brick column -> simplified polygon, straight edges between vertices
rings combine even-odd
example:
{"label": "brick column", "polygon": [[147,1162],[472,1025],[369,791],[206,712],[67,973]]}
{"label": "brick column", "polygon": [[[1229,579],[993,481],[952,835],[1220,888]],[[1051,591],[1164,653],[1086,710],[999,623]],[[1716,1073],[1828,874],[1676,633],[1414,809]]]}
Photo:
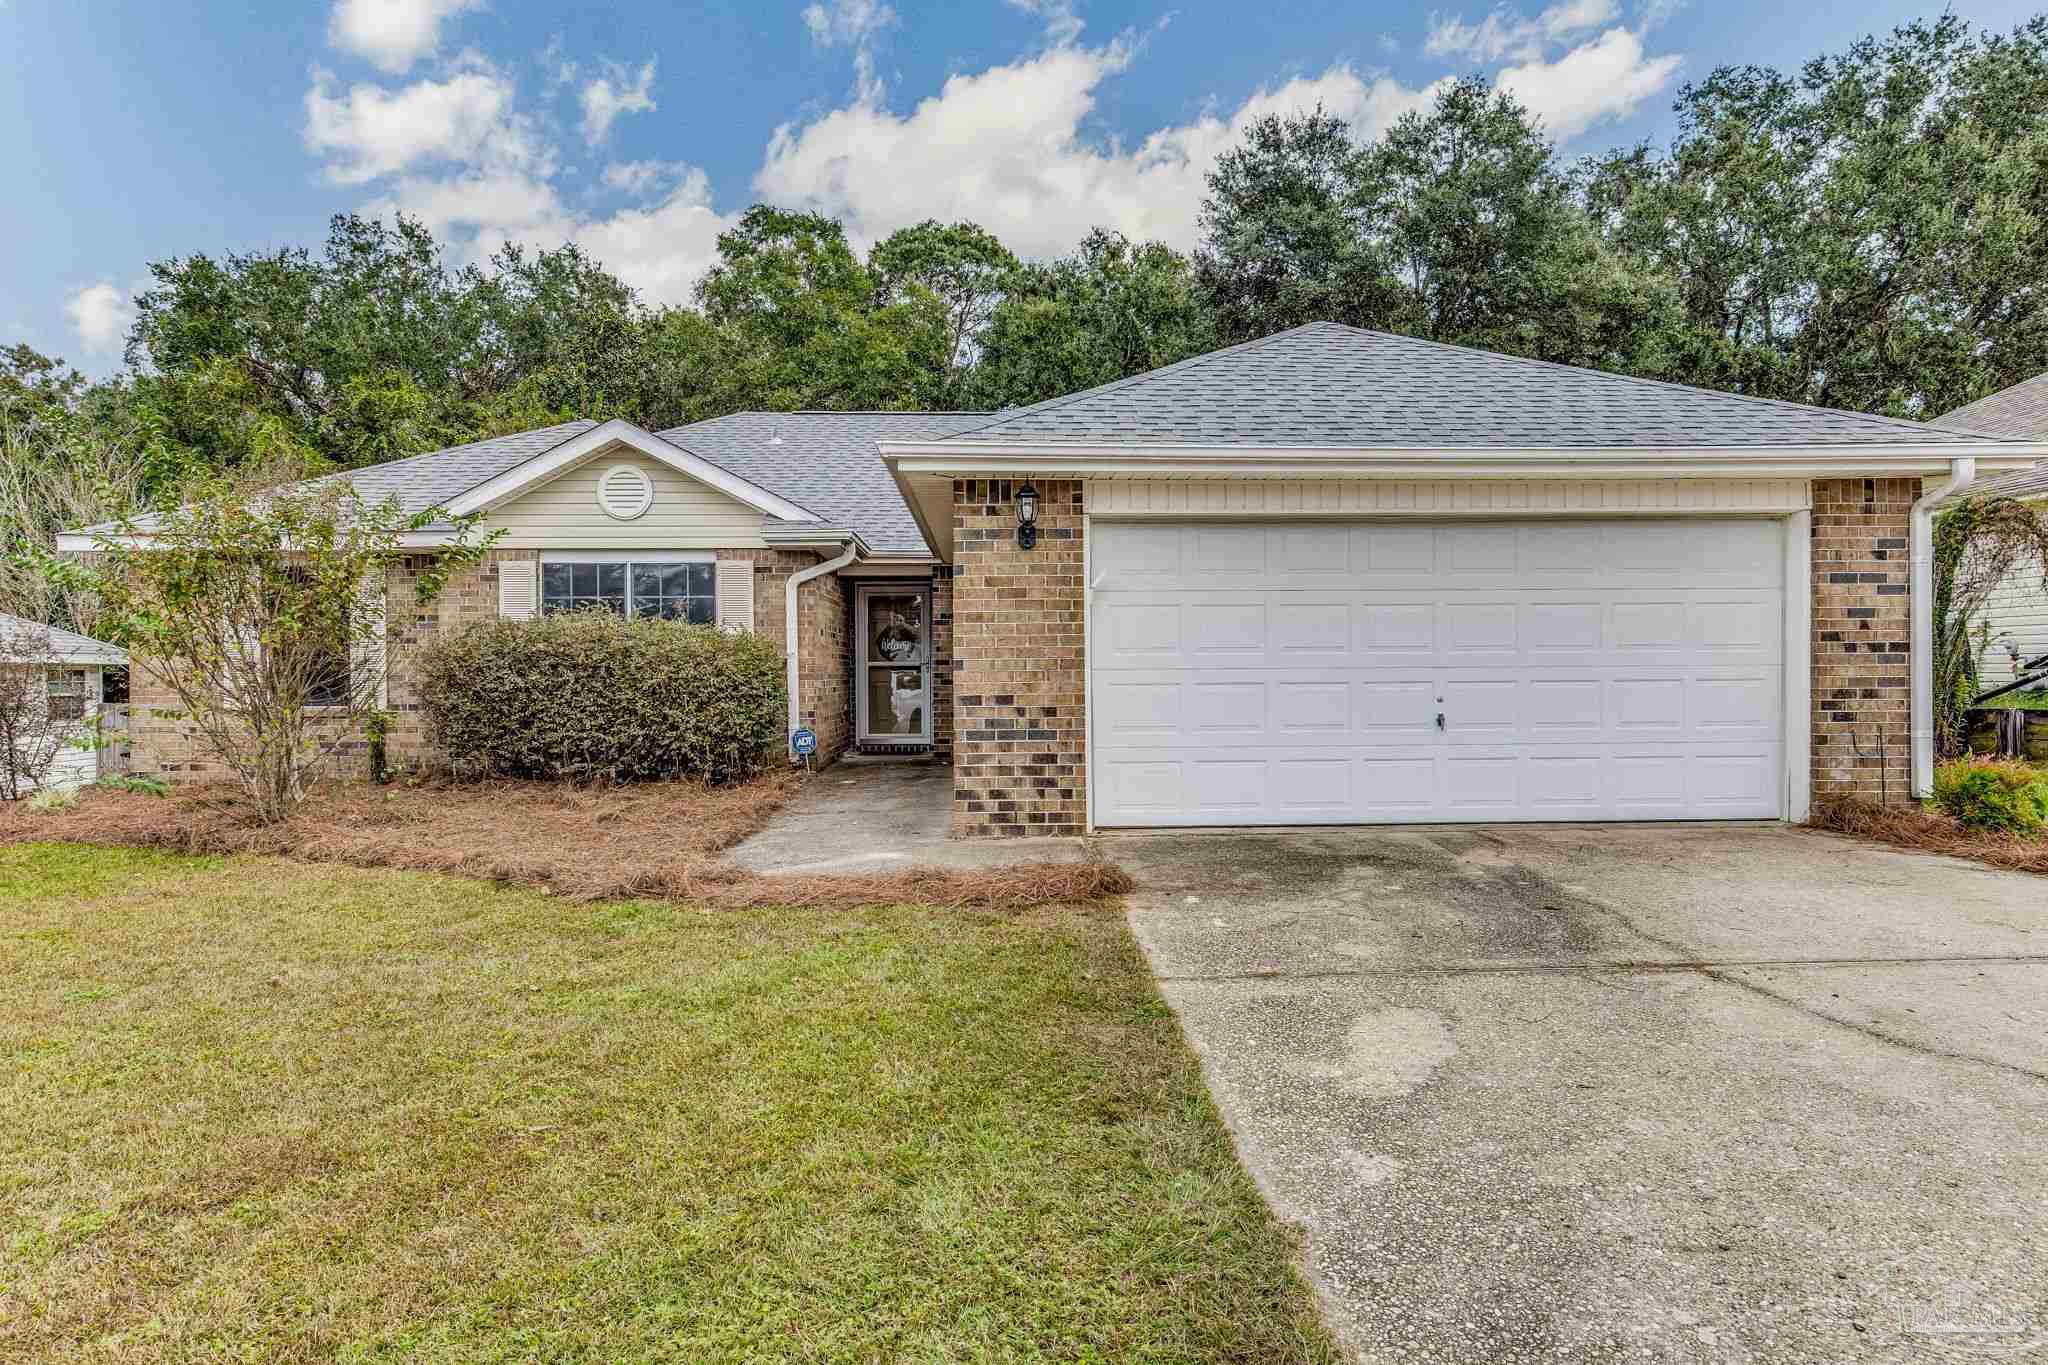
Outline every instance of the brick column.
{"label": "brick column", "polygon": [[1015,489],[1025,481],[1020,477],[954,483],[955,561],[952,580],[954,729],[954,833],[959,834],[1076,834],[1086,824],[1082,484],[1073,480],[1034,481],[1039,495],[1039,544],[1027,552],[1016,545]]}
{"label": "brick column", "polygon": [[1911,505],[1921,490],[1918,479],[1816,480],[1812,486],[1812,704],[1813,708],[1812,797],[1816,803],[1843,796],[1902,805],[1910,801],[1910,599],[1908,538]]}

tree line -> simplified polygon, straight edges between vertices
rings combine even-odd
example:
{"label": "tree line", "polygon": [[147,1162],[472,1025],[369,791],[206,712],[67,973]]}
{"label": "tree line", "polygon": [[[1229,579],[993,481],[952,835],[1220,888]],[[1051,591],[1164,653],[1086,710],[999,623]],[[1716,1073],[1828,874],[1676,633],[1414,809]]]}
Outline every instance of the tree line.
{"label": "tree line", "polygon": [[[118,376],[95,382],[21,344],[0,352],[0,530],[12,549],[128,506],[162,504],[195,477],[276,477],[352,468],[583,415],[663,428],[745,409],[984,409],[1027,404],[1317,319],[1741,393],[1920,419],[2048,369],[2048,15],[1996,34],[1946,14],[1814,59],[1797,72],[1727,66],[1682,89],[1670,147],[1633,146],[1568,164],[1524,108],[1482,79],[1465,79],[1369,141],[1323,110],[1260,120],[1215,166],[1192,253],[1098,229],[1059,260],[1024,261],[977,224],[922,222],[859,251],[833,218],[757,205],[718,240],[718,258],[688,306],[652,306],[580,248],[505,247],[484,266],[459,266],[419,222],[336,217],[324,246],[153,262]],[[0,609],[77,624],[56,588],[12,569],[0,584]]]}

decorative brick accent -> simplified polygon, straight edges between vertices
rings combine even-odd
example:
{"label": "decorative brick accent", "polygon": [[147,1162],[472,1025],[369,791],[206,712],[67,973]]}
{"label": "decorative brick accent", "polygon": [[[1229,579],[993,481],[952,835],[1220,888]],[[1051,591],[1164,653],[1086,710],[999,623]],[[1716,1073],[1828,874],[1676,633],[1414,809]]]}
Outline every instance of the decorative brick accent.
{"label": "decorative brick accent", "polygon": [[955,564],[952,579],[952,647],[954,651],[954,832],[960,834],[1076,834],[1086,825],[1084,677],[1083,484],[1072,480],[1034,481],[1039,495],[1039,544],[1028,552],[1017,547],[1014,492],[1021,478],[954,481]]}
{"label": "decorative brick accent", "polygon": [[1921,492],[1917,479],[1816,480],[1812,486],[1812,795],[1816,802],[1845,795],[1902,805],[1910,801],[1910,597],[1908,540],[1911,505]]}

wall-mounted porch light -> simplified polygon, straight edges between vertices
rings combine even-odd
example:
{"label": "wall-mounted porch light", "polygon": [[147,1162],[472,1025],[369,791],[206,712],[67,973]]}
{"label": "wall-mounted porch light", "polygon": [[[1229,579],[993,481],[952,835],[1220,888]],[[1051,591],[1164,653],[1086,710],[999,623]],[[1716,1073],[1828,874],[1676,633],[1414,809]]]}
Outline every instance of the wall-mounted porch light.
{"label": "wall-mounted porch light", "polygon": [[1035,547],[1037,536],[1036,524],[1038,508],[1038,495],[1034,486],[1027,481],[1016,493],[1017,516],[1017,542],[1020,549],[1029,550]]}

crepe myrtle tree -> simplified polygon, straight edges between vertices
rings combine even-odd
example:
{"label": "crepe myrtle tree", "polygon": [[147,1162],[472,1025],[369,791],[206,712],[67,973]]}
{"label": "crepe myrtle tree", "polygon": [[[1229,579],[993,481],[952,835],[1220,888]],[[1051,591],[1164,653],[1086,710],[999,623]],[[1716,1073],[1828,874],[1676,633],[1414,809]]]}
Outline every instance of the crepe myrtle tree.
{"label": "crepe myrtle tree", "polygon": [[401,553],[404,533],[452,523],[450,543],[436,550],[416,580],[416,601],[432,601],[455,571],[477,564],[498,534],[476,536],[475,518],[454,518],[437,508],[406,515],[393,498],[370,504],[340,477],[251,495],[224,479],[200,483],[178,507],[142,523],[127,518],[96,538],[96,551],[82,560],[48,560],[45,569],[88,588],[102,605],[102,631],[131,650],[133,665],[177,698],[178,707],[157,714],[185,722],[233,775],[261,821],[281,821],[305,798],[310,777],[345,741],[381,723],[385,565]]}
{"label": "crepe myrtle tree", "polygon": [[76,747],[91,748],[97,732],[93,722],[86,718],[83,693],[53,693],[52,677],[63,671],[48,665],[51,637],[47,627],[31,622],[13,624],[0,619],[0,799],[15,800],[31,795],[42,788],[65,749]]}

